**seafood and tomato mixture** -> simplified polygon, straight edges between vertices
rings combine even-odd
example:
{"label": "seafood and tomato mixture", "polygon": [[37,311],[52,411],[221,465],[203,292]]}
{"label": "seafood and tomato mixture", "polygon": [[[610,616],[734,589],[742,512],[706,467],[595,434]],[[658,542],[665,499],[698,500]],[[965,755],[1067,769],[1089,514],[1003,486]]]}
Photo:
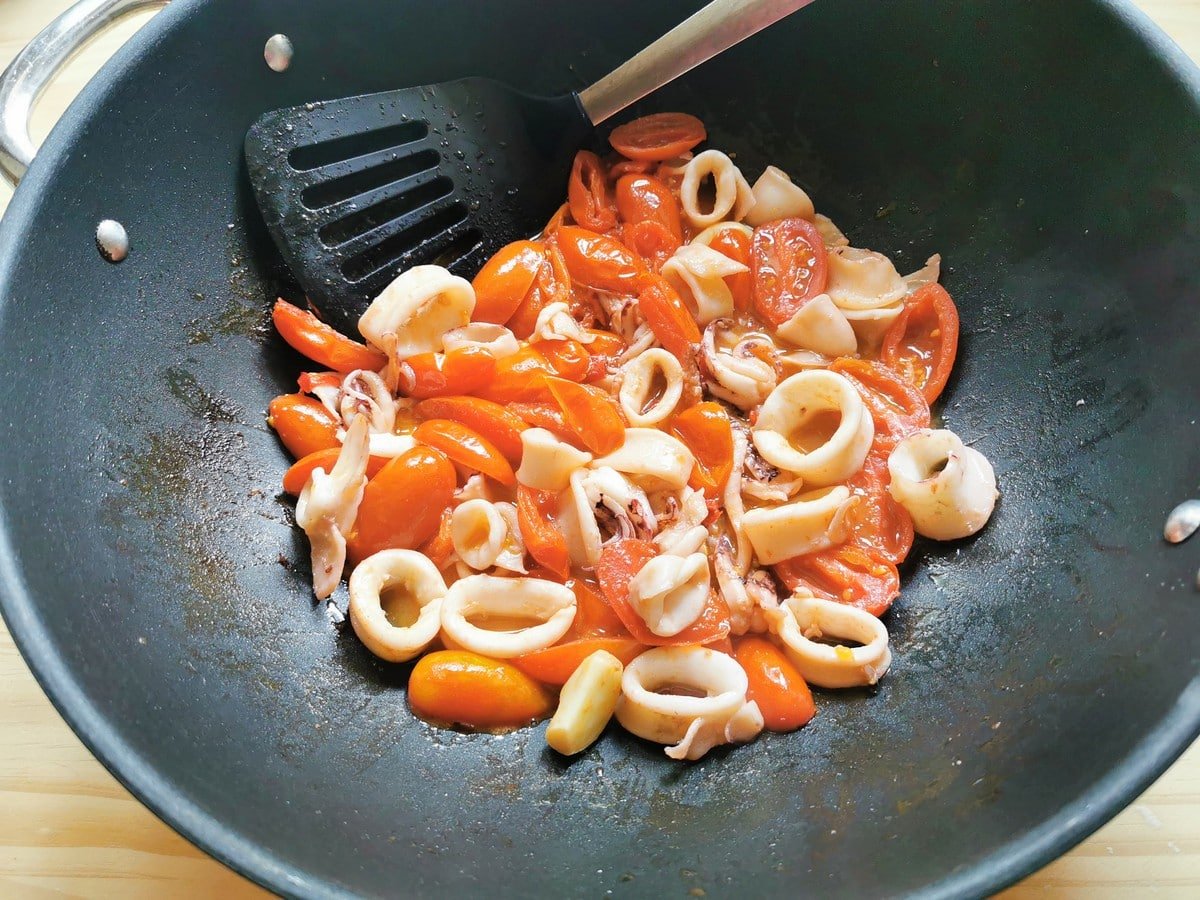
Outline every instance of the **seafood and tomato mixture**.
{"label": "seafood and tomato mixture", "polygon": [[704,124],[684,113],[645,116],[613,131],[609,156],[578,152],[562,206],[537,238],[505,245],[470,282],[434,265],[403,271],[360,317],[361,344],[338,333],[304,309],[279,299],[273,321],[284,340],[314,363],[299,376],[299,391],[272,400],[268,420],[296,461],[284,475],[284,490],[297,496],[295,518],[310,540],[314,592],[342,619],[331,598],[348,568],[349,623],[367,649],[390,664],[414,660],[407,693],[413,712],[432,723],[482,730],[508,730],[550,717],[546,741],[562,754],[580,753],[612,719],[677,759],[698,759],[713,746],[801,728],[817,711],[811,690],[874,685],[892,661],[883,616],[900,592],[899,570],[917,534],[948,541],[977,532],[990,516],[998,494],[989,461],[950,431],[930,428],[930,411],[952,372],[960,327],[954,301],[938,283],[939,257],[904,277],[882,253],[855,247],[784,171],[770,166],[751,184],[728,154],[704,148]]}

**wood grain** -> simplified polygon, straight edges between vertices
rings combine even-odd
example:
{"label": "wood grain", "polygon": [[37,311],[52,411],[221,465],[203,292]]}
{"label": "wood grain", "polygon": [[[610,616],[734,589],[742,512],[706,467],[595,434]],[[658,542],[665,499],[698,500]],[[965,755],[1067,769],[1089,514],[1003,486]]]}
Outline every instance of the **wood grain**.
{"label": "wood grain", "polygon": [[[58,716],[29,673],[6,632],[0,624],[0,896],[11,898],[155,898],[220,896],[228,900],[267,896],[264,892],[201,853],[146,810],[100,766]],[[1107,900],[1148,894],[1169,900],[1200,897],[1200,746],[1195,747],[1128,809],[1076,849],[1001,896],[1005,900],[1033,898]],[[94,42],[48,91],[34,116],[33,133],[39,139],[103,60],[147,17],[141,16]],[[70,4],[68,0],[6,0],[0,6],[0,65],[4,65],[42,26]],[[1139,4],[1194,57],[1200,60],[1200,0],[1142,0]],[[9,191],[0,185],[0,210],[8,203]]]}

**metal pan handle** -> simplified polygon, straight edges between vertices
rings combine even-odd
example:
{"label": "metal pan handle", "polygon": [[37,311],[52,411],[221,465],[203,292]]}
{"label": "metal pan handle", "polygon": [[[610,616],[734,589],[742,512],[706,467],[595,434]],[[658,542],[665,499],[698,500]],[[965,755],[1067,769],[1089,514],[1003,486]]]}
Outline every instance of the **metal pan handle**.
{"label": "metal pan handle", "polygon": [[27,130],[33,105],[54,77],[91,38],[125,16],[146,8],[164,6],[170,0],[80,0],[55,19],[24,47],[0,76],[0,173],[15,186],[23,176],[37,151]]}

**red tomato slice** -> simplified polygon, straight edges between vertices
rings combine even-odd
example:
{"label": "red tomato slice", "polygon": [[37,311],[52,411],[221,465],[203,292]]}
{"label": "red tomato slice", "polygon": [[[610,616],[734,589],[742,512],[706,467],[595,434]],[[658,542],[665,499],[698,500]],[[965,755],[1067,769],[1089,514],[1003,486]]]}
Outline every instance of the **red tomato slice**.
{"label": "red tomato slice", "polygon": [[929,427],[931,419],[928,405],[917,388],[880,363],[852,358],[838,358],[828,368],[846,377],[857,387],[874,420],[875,432],[872,452],[886,457],[901,440],[918,430]]}
{"label": "red tomato slice", "polygon": [[861,548],[848,545],[787,560],[773,567],[776,574],[789,590],[806,587],[819,597],[856,606],[876,616],[881,616],[899,594],[900,582],[896,566]]}
{"label": "red tomato slice", "polygon": [[949,378],[956,358],[959,333],[959,319],[956,307],[950,295],[939,284],[929,284],[919,290],[906,302],[905,309],[892,325],[883,340],[880,353],[881,361],[919,389],[928,403],[932,404],[940,395]]}
{"label": "red tomato slice", "polygon": [[628,159],[660,161],[670,159],[690,150],[703,141],[707,136],[703,122],[696,117],[683,113],[658,113],[639,118],[618,127],[611,134],[609,140],[612,147]]}
{"label": "red tomato slice", "polygon": [[751,250],[751,265],[754,282],[754,308],[758,315],[774,327],[787,321],[810,299],[823,292],[827,283],[828,259],[823,239],[813,223],[801,218],[795,217],[772,222],[755,228]]}
{"label": "red tomato slice", "polygon": [[733,655],[747,675],[749,684],[747,697],[758,704],[766,729],[777,732],[788,732],[800,728],[812,719],[816,711],[811,692],[805,680],[779,648],[764,637],[746,636],[738,639],[733,648]]}
{"label": "red tomato slice", "polygon": [[898,566],[907,556],[914,541],[914,526],[910,514],[893,499],[888,489],[889,477],[886,455],[871,453],[867,457],[861,470],[847,484],[857,501],[848,513],[846,521],[851,535],[849,542],[877,555],[887,562]]}

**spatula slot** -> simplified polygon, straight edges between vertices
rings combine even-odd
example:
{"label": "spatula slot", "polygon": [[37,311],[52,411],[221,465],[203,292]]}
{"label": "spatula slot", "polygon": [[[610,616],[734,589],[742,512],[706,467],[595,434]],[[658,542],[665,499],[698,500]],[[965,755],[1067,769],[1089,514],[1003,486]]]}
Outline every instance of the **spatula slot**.
{"label": "spatula slot", "polygon": [[369,165],[358,171],[310,186],[301,192],[301,202],[310,210],[319,210],[391,183],[405,179],[419,172],[434,168],[438,164],[439,158],[437,151],[427,149],[417,153],[374,165]]}
{"label": "spatula slot", "polygon": [[482,232],[475,228],[470,228],[455,237],[448,245],[429,260],[430,264],[442,266],[448,269],[452,269],[482,244],[483,237]]}
{"label": "spatula slot", "polygon": [[345,243],[357,235],[363,234],[388,222],[405,216],[452,193],[454,186],[452,181],[444,176],[438,176],[400,193],[349,214],[320,228],[318,234],[325,247],[334,248]]}
{"label": "spatula slot", "polygon": [[423,121],[412,121],[296,147],[288,154],[288,164],[300,173],[338,162],[419,141],[429,134],[429,125]]}
{"label": "spatula slot", "polygon": [[341,266],[342,274],[352,282],[356,282],[381,269],[394,264],[403,258],[407,266],[428,260],[423,253],[421,245],[466,220],[468,213],[466,204],[457,201],[416,220],[412,224],[365,250],[347,259]]}

